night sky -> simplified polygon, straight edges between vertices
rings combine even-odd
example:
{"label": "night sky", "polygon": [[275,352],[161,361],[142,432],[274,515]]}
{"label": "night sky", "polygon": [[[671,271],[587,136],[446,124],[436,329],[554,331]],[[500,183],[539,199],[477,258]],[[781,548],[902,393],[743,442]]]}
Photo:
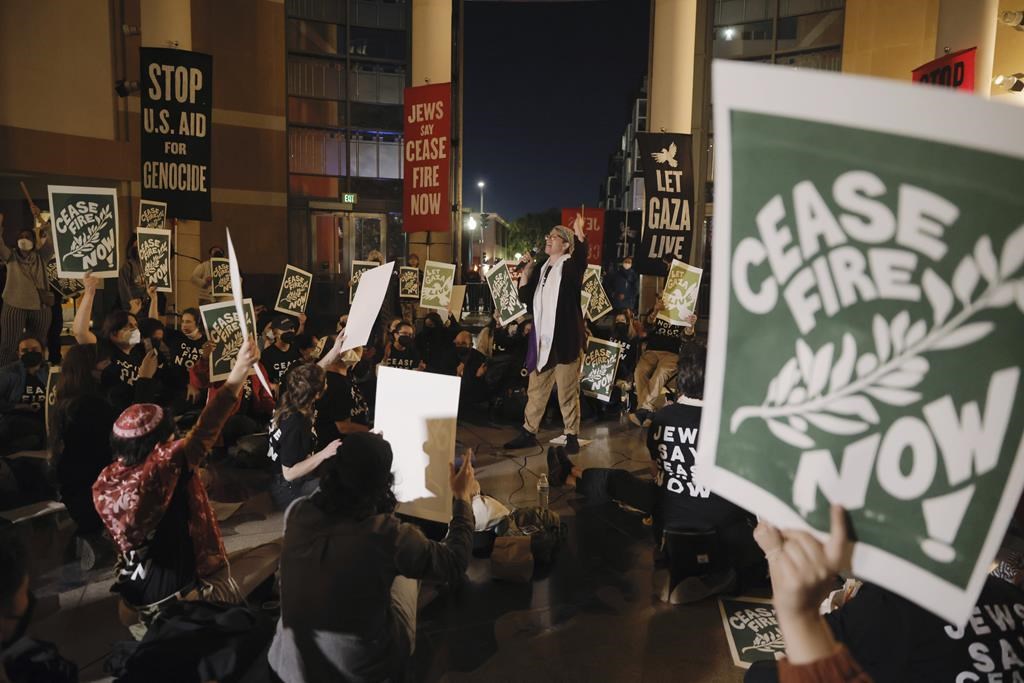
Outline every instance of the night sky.
{"label": "night sky", "polygon": [[485,210],[512,220],[527,212],[597,203],[599,189],[607,174],[607,159],[619,143],[647,68],[649,35],[649,0],[606,0],[555,2],[475,0],[466,2],[465,33],[466,80],[464,109],[465,113],[464,206],[475,211],[479,206],[478,180],[485,180]]}

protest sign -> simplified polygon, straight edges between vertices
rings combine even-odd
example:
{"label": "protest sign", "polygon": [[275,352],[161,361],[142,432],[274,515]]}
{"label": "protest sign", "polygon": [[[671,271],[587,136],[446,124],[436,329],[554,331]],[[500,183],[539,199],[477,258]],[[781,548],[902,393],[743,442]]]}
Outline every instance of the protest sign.
{"label": "protest sign", "polygon": [[137,228],[139,257],[143,270],[144,278],[147,283],[157,285],[157,291],[172,292],[172,269],[171,264],[172,246],[171,231],[163,229],[155,229]]}
{"label": "protest sign", "polygon": [[[220,381],[226,379],[229,375],[235,359],[244,340],[242,327],[239,323],[239,318],[234,301],[224,301],[200,306],[200,311],[207,334],[207,338],[214,343],[214,348],[210,356],[210,381]],[[243,303],[246,329],[255,329],[255,317],[252,299],[245,299]]]}
{"label": "protest sign", "polygon": [[505,326],[526,314],[528,308],[519,299],[518,287],[516,282],[509,273],[507,262],[503,260],[487,272],[486,278],[492,297],[499,324]]}
{"label": "protest sign", "polygon": [[452,209],[450,191],[451,83],[435,83],[406,88],[404,92],[403,217],[403,231],[408,233],[422,231],[447,231],[451,229]]}
{"label": "protest sign", "polygon": [[[243,342],[249,339],[251,333],[257,333],[255,329],[255,318],[246,318],[245,305],[242,298],[243,294],[239,263],[233,244],[229,228],[225,228],[228,255],[232,297],[241,331]],[[268,394],[272,394],[270,383],[258,363],[254,369],[262,385]],[[248,307],[252,308],[250,300]]]}
{"label": "protest sign", "polygon": [[748,669],[754,662],[765,660],[771,661],[785,653],[785,646],[774,607],[769,599],[749,597],[738,597],[734,598],[719,598],[718,603],[724,629],[735,666]]}
{"label": "protest sign", "polygon": [[81,278],[89,271],[96,278],[117,277],[119,261],[118,207],[116,190],[111,188],[64,186],[50,185],[48,189],[53,233],[53,242],[59,278]]}
{"label": "protest sign", "polygon": [[684,325],[689,326],[687,318],[695,312],[703,270],[673,259],[661,298],[664,307],[656,317],[673,325]]}
{"label": "protest sign", "polygon": [[947,87],[958,90],[971,91],[975,90],[975,77],[977,48],[971,48],[958,51],[928,62],[916,68],[912,72],[913,81]]}
{"label": "protest sign", "polygon": [[692,235],[694,188],[691,136],[677,133],[638,133],[636,137],[639,150],[639,159],[644,171],[645,200],[641,246],[635,258],[636,270],[642,274],[664,276],[667,272],[666,257],[684,261],[689,259]]}
{"label": "protest sign", "polygon": [[[709,354],[698,458],[713,490],[780,527],[808,528],[822,536],[829,528],[829,501],[847,508],[857,540],[852,572],[961,625],[969,618],[1024,485],[1024,400],[1019,389],[1024,303],[1024,227],[1019,196],[1024,160],[1019,111],[946,90],[808,71],[715,62],[716,202]],[[756,92],[742,86],[757,81]]]}
{"label": "protest sign", "polygon": [[166,225],[167,209],[167,204],[164,202],[141,199],[139,206],[139,220],[137,225],[139,228],[154,229],[165,229]]}
{"label": "protest sign", "polygon": [[397,512],[414,517],[444,523],[451,521],[452,497],[449,482],[449,468],[456,449],[456,424],[461,383],[461,378],[381,366],[378,373],[374,427],[381,432],[391,445],[394,456],[392,466],[395,477],[394,491],[399,504]]}
{"label": "protest sign", "polygon": [[213,297],[232,296],[230,268],[230,264],[228,258],[214,257],[210,259],[211,267],[211,293]]}
{"label": "protest sign", "polygon": [[606,402],[610,401],[622,349],[619,344],[594,337],[589,337],[586,346],[581,374],[581,386],[584,394]]}
{"label": "protest sign", "polygon": [[[604,251],[605,208],[583,208],[584,228],[588,253],[587,260],[588,264],[601,265]],[[576,217],[581,212],[579,207],[573,208],[563,208],[561,221],[563,225],[571,228]]]}
{"label": "protest sign", "polygon": [[313,278],[312,274],[304,270],[288,264],[285,269],[276,302],[275,311],[297,316],[305,313]]}
{"label": "protest sign", "polygon": [[587,293],[589,297],[587,304],[586,315],[591,321],[596,321],[612,310],[612,306],[601,280],[601,266],[588,265],[587,270],[584,276],[582,291]]}
{"label": "protest sign", "polygon": [[389,262],[381,266],[362,272],[360,279],[361,285],[351,306],[345,331],[346,337],[341,350],[344,351],[365,345],[368,341],[373,328],[377,322],[381,307],[387,292],[395,262]]}
{"label": "protest sign", "polygon": [[420,302],[421,307],[433,309],[440,311],[447,311],[450,303],[455,272],[455,265],[427,260],[425,265]]}
{"label": "protest sign", "polygon": [[179,49],[144,47],[140,49],[141,161],[141,194],[144,199],[166,202],[169,214],[175,218],[209,221],[211,217],[211,152],[213,76],[212,56]]}
{"label": "protest sign", "polygon": [[581,291],[581,309],[584,316],[586,316],[589,305],[590,305],[591,295],[588,291]]}
{"label": "protest sign", "polygon": [[50,419],[51,411],[54,407],[56,402],[56,394],[57,386],[61,369],[60,365],[51,365],[48,372],[45,390],[44,415],[44,423],[47,435],[50,435],[51,424]]}
{"label": "protest sign", "polygon": [[353,303],[361,276],[365,272],[377,268],[380,264],[375,261],[362,261],[354,260],[352,263],[349,293],[349,304]]}
{"label": "protest sign", "polygon": [[466,285],[453,285],[452,292],[448,312],[454,317],[457,322],[461,321],[463,306],[467,289]]}
{"label": "protest sign", "polygon": [[74,298],[84,290],[84,283],[81,279],[61,278],[58,273],[58,268],[55,254],[46,262],[46,273],[48,282],[50,286],[57,294],[63,298]]}
{"label": "protest sign", "polygon": [[399,277],[399,295],[401,299],[420,299],[420,269],[412,267],[401,267]]}

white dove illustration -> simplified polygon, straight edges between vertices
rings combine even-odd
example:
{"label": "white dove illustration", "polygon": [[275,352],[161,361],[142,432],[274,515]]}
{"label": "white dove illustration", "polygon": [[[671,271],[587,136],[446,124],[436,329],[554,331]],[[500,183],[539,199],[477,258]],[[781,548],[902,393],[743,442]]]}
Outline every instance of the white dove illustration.
{"label": "white dove illustration", "polygon": [[679,165],[676,159],[677,147],[674,142],[669,145],[667,150],[663,148],[660,152],[655,152],[651,155],[657,163],[668,163],[671,168],[675,168]]}

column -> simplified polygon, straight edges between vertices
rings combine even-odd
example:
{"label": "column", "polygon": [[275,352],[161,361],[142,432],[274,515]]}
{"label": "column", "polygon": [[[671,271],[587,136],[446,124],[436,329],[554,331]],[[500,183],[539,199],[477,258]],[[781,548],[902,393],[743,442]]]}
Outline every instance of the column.
{"label": "column", "polygon": [[936,57],[943,57],[947,50],[954,52],[976,46],[975,93],[986,98],[990,96],[994,61],[998,10],[999,6],[998,0],[941,0],[940,4],[936,44]]}

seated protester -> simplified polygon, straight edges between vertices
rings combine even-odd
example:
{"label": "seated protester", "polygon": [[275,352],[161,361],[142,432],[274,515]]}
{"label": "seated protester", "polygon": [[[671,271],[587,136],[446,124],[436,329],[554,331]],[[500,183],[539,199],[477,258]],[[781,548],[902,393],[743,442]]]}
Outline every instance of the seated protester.
{"label": "seated protester", "polygon": [[22,450],[37,450],[44,447],[45,436],[44,413],[46,384],[50,366],[44,359],[42,342],[30,336],[23,336],[17,346],[19,360],[0,369],[0,456]]}
{"label": "seated protester", "polygon": [[424,317],[422,330],[415,336],[415,346],[426,367],[430,362],[431,358],[444,343],[444,321],[436,311],[432,311]]}
{"label": "seated protester", "polygon": [[141,339],[139,350],[155,350],[157,360],[157,371],[154,376],[155,384],[150,401],[165,406],[173,406],[176,398],[175,393],[177,389],[177,370],[173,364],[171,352],[165,341],[165,328],[161,320],[150,318],[143,318],[138,321],[138,327]]}
{"label": "seated protester", "polygon": [[313,493],[319,484],[316,472],[320,464],[335,454],[340,440],[334,439],[318,450],[316,403],[326,391],[325,367],[333,363],[340,353],[345,336],[339,333],[331,350],[319,364],[303,363],[291,368],[284,379],[279,400],[270,425],[268,457],[281,468],[275,475],[270,494],[279,509],[284,510],[294,499]]}
{"label": "seated protester", "polygon": [[[455,341],[459,334],[463,331],[461,326],[452,315],[442,328],[442,332],[438,336],[438,343],[432,347],[431,355],[425,359],[428,372],[453,376],[457,375],[457,369],[461,362],[458,356]],[[469,348],[472,348],[472,337],[470,336]]]}
{"label": "seated protester", "polygon": [[638,408],[628,416],[634,425],[647,427],[654,410],[654,405],[659,399],[666,382],[676,371],[678,354],[685,335],[693,336],[695,317],[690,326],[673,325],[657,317],[658,313],[665,308],[660,298],[655,307],[647,316],[643,338],[645,343],[645,347],[637,362],[634,378]]}
{"label": "seated protester", "polygon": [[359,389],[349,376],[350,369],[358,363],[362,354],[362,347],[358,347],[336,355],[323,367],[326,371],[326,391],[316,404],[316,422],[315,426],[318,437],[322,442],[330,442],[336,439],[343,439],[346,434],[369,431],[369,412],[367,404]]}
{"label": "seated protester", "polygon": [[285,374],[292,365],[300,361],[299,349],[293,343],[297,334],[297,323],[293,318],[286,316],[278,316],[272,320],[266,338],[269,343],[262,352],[263,363],[268,372],[268,380],[276,393]]}
{"label": "seated protester", "polygon": [[196,425],[184,438],[177,438],[172,414],[155,404],[135,404],[120,414],[113,427],[109,441],[115,460],[101,472],[93,487],[93,498],[97,511],[119,550],[118,571],[112,590],[119,594],[130,617],[138,618],[132,632],[138,639],[163,608],[180,599],[197,599],[235,603],[244,602],[231,575],[217,520],[198,472],[199,464],[219,435],[251,369],[260,358],[254,340],[244,342],[227,380],[203,411]]}
{"label": "seated protester", "polygon": [[485,378],[491,393],[503,397],[516,386],[525,386],[524,370],[529,332],[532,328],[532,321],[518,320],[504,326],[497,325],[494,330],[492,346],[492,353],[488,362],[488,371]]}
{"label": "seated protester", "polygon": [[462,579],[471,553],[474,519],[471,496],[476,484],[470,457],[464,457],[461,469],[451,468],[450,483],[453,496],[453,516],[446,539],[440,543],[428,540],[417,526],[400,522],[394,513],[396,504],[391,446],[376,434],[352,434],[345,440],[338,455],[326,462],[320,491],[310,497],[298,499],[286,512],[281,564],[281,615],[268,656],[270,667],[284,683],[312,681],[404,681],[416,640],[416,614],[420,580],[455,584]]}
{"label": "seated protester", "polygon": [[630,403],[629,394],[633,385],[640,340],[636,338],[636,333],[633,327],[632,314],[629,309],[615,312],[612,331],[609,340],[620,345],[622,349],[609,401],[605,402],[601,401],[597,403],[599,413],[604,417],[620,414],[626,410]]}
{"label": "seated protester", "polygon": [[485,379],[487,371],[487,358],[472,346],[472,336],[469,331],[463,330],[455,337],[454,346],[458,363],[455,374],[461,378],[460,403],[459,414],[463,415],[473,412],[478,408],[485,407],[489,395]]}
{"label": "seated protester", "polygon": [[416,345],[413,336],[414,330],[410,323],[399,322],[392,335],[391,342],[384,348],[384,352],[379,365],[383,366],[409,370],[424,370],[426,366]]}
{"label": "seated protester", "polygon": [[314,335],[302,333],[296,335],[293,342],[299,353],[299,362],[316,362],[320,359],[317,355],[316,350],[318,343],[318,338]]}
{"label": "seated protester", "polygon": [[36,599],[30,588],[30,581],[27,552],[24,544],[18,536],[11,532],[4,532],[0,537],[0,683],[70,683],[79,681],[77,665],[60,656],[55,646],[51,643],[36,640],[26,635],[32,620]]}
{"label": "seated protester", "polygon": [[177,414],[184,413],[188,407],[199,403],[201,399],[201,392],[191,386],[189,372],[193,366],[203,355],[203,348],[206,338],[202,328],[200,311],[195,308],[186,308],[180,316],[180,330],[165,329],[164,335],[166,344],[169,350],[171,364],[173,368],[173,389],[175,398],[174,409]]}

